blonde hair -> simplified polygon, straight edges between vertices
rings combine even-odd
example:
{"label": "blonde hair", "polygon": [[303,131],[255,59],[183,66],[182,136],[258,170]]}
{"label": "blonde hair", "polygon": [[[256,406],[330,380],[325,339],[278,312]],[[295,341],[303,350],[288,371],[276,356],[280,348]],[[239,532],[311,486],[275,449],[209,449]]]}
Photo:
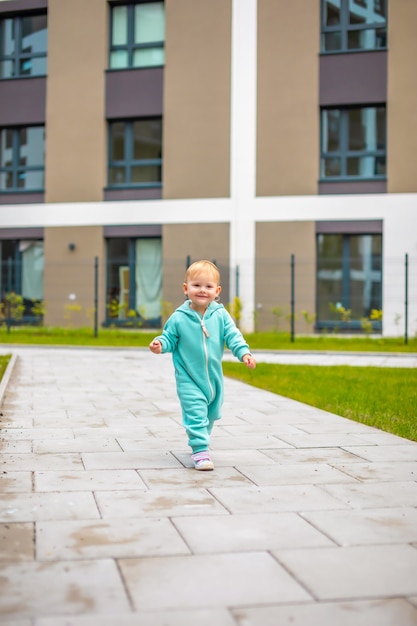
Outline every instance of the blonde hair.
{"label": "blonde hair", "polygon": [[194,278],[204,272],[211,275],[214,281],[218,286],[220,283],[220,273],[218,269],[215,264],[207,260],[201,260],[193,263],[188,267],[185,276],[185,284],[191,280],[196,279]]}

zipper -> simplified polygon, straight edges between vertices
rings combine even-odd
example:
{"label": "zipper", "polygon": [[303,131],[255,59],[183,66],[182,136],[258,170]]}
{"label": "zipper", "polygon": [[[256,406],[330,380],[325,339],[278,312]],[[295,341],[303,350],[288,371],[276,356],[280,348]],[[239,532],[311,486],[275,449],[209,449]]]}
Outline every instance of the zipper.
{"label": "zipper", "polygon": [[205,356],[206,372],[207,379],[208,383],[211,393],[211,400],[215,399],[214,398],[214,390],[210,380],[209,373],[209,367],[208,369],[209,362],[209,358],[207,344],[207,339],[210,335],[204,323],[204,315],[200,318],[199,313],[195,312],[199,320],[202,331],[203,337],[203,344]]}

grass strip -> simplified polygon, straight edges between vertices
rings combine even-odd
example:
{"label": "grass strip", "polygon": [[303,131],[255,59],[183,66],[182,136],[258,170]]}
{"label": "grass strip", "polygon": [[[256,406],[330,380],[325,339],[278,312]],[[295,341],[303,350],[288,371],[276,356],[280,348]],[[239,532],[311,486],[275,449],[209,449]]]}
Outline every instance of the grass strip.
{"label": "grass strip", "polygon": [[[70,345],[94,347],[143,347],[148,346],[153,337],[160,333],[160,329],[150,330],[144,330],[113,328],[99,329],[96,338],[92,328],[65,328],[18,326],[10,328],[10,332],[3,325],[0,329],[0,344],[51,345]],[[297,336],[293,343],[289,333],[281,332],[258,332],[244,335],[252,350],[317,351],[364,352],[389,353],[398,352],[417,353],[417,337],[412,337],[406,345],[402,337],[393,338],[371,337],[348,337],[329,335]]]}
{"label": "grass strip", "polygon": [[417,369],[340,366],[320,366],[271,364],[259,363],[255,371],[249,371],[240,364],[225,362],[223,366],[226,375],[257,387],[304,403],[408,439],[417,441]]}
{"label": "grass strip", "polygon": [[1,380],[4,374],[8,364],[11,358],[11,355],[1,355],[0,358],[0,380]]}

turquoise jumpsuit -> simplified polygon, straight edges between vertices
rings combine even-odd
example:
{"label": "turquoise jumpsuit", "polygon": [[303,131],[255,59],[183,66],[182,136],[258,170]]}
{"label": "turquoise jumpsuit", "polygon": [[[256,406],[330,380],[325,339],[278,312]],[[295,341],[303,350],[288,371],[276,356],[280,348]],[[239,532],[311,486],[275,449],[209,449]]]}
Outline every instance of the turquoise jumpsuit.
{"label": "turquoise jumpsuit", "polygon": [[241,362],[242,357],[250,352],[248,345],[231,317],[222,304],[212,301],[203,315],[190,308],[190,301],[186,300],[168,319],[161,335],[154,339],[161,342],[163,353],[171,351],[175,372],[177,392],[181,406],[183,422],[193,453],[208,449],[214,421],[220,420],[224,394],[222,359],[225,344]]}

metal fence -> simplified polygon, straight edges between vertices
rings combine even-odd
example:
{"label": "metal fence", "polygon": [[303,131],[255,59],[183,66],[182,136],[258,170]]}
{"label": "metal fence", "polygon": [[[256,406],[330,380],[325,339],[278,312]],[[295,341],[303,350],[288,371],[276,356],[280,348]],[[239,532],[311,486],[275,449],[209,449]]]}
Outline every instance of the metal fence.
{"label": "metal fence", "polygon": [[[219,267],[222,278],[221,300],[239,323],[242,310],[251,316],[254,330],[288,331],[292,336],[322,332],[359,333],[382,333],[404,337],[405,342],[417,333],[417,259],[406,254],[403,258],[385,258],[382,266],[361,267],[351,258],[351,268],[340,267],[340,259],[327,259],[325,264],[320,265],[294,255],[273,260],[258,258],[254,266],[254,305],[245,301],[245,289],[247,278],[240,265],[231,268],[226,261],[212,259]],[[158,328],[182,300],[182,285],[185,269],[194,260],[189,256],[169,260],[158,268],[150,263],[139,268],[123,259],[104,262],[96,257],[82,261],[48,261],[37,267],[24,267],[21,261],[11,259],[1,262],[0,323],[9,330],[14,326],[26,324],[77,328],[84,327],[92,328],[96,336],[103,327],[143,328]]]}

